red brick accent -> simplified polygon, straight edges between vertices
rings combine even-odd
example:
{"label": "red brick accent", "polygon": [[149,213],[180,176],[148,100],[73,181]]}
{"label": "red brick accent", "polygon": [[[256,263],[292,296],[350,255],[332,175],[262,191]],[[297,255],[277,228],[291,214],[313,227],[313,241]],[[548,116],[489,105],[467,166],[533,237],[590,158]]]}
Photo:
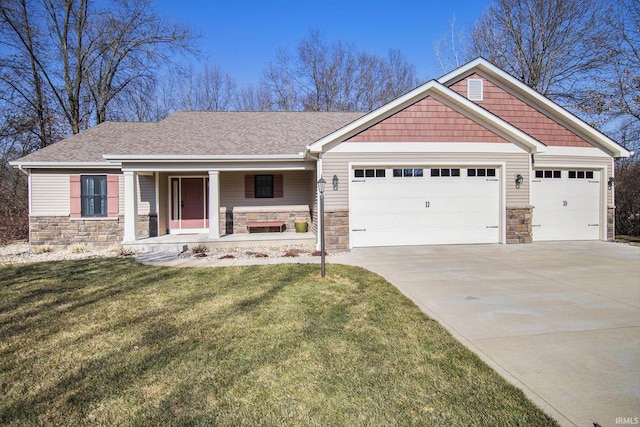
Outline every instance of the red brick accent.
{"label": "red brick accent", "polygon": [[352,142],[386,142],[390,141],[405,142],[487,142],[506,143],[506,140],[432,97],[427,97],[388,118],[374,125],[348,140]]}
{"label": "red brick accent", "polygon": [[471,78],[482,78],[484,82],[484,91],[483,100],[476,103],[511,124],[525,132],[544,144],[551,146],[593,147],[589,143],[548,117],[490,81],[476,74],[474,74],[452,85],[451,89],[466,97],[467,93],[467,80]]}

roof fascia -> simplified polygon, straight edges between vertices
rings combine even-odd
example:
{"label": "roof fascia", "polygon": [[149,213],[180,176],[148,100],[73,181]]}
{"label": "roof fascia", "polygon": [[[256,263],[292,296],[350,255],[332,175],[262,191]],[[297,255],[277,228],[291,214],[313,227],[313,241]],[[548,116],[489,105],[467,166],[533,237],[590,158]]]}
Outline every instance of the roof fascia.
{"label": "roof fascia", "polygon": [[360,118],[348,125],[330,134],[307,146],[308,151],[312,153],[321,153],[327,145],[345,140],[400,111],[409,106],[430,95],[465,115],[474,119],[498,134],[512,138],[526,147],[533,153],[545,152],[545,145],[508,123],[435,80],[431,80],[399,98]]}
{"label": "roof fascia", "polygon": [[483,58],[479,57],[441,77],[437,81],[446,86],[461,80],[474,72],[483,73],[501,82],[514,91],[519,98],[523,98],[537,106],[554,120],[567,127],[597,146],[603,149],[614,157],[629,157],[631,153],[613,140],[567,110],[536,91],[498,67]]}
{"label": "roof fascia", "polygon": [[205,163],[209,163],[213,161],[232,162],[248,162],[246,161],[261,162],[294,161],[305,161],[303,152],[296,154],[257,155],[160,155],[131,155],[109,154],[103,155],[104,159],[109,162],[128,162],[145,163],[149,162],[156,163],[169,163],[182,162]]}
{"label": "roof fascia", "polygon": [[89,168],[112,169],[120,169],[122,163],[111,162],[113,163],[101,162],[62,162],[40,161],[42,162],[34,161],[23,162],[15,161],[8,162],[12,167],[22,169],[82,169]]}

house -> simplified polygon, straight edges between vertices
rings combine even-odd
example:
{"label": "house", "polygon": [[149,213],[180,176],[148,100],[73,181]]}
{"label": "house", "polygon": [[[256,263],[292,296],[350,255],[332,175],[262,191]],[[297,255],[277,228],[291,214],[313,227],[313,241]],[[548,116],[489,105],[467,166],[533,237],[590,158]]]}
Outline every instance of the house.
{"label": "house", "polygon": [[293,219],[304,217],[315,232],[319,227],[317,180],[322,176],[329,182],[324,194],[326,242],[328,251],[370,246],[487,243],[522,243],[545,240],[607,240],[613,238],[614,201],[613,182],[614,160],[631,154],[611,139],[481,57],[369,113],[260,112],[178,112],[158,123],[106,122],[11,163],[29,175],[30,243],[67,245],[78,241],[98,245],[135,242],[167,234],[202,233],[211,241],[223,241],[231,236],[248,232],[246,221],[284,221],[284,233],[294,232]]}

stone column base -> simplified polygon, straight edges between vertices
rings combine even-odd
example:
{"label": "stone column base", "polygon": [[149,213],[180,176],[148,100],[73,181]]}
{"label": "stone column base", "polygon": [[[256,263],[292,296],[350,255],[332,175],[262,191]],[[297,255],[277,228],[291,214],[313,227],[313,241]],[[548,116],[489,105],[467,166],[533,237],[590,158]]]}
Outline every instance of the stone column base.
{"label": "stone column base", "polygon": [[506,227],[506,243],[532,243],[532,216],[533,206],[527,206],[525,207],[506,207],[506,218],[507,222]]}
{"label": "stone column base", "polygon": [[346,251],[349,247],[349,212],[346,208],[345,210],[325,211],[325,248],[327,252],[334,251]]}
{"label": "stone column base", "polygon": [[616,207],[609,204],[607,211],[607,231],[606,235],[607,241],[615,241],[615,221]]}

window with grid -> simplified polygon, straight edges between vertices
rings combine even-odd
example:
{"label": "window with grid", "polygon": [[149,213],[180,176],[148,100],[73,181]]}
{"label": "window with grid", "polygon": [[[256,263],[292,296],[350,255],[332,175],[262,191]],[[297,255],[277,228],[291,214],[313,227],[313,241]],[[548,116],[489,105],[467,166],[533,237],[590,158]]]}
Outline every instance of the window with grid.
{"label": "window with grid", "polygon": [[81,178],[81,217],[107,217],[107,177],[104,175],[83,175]]}
{"label": "window with grid", "polygon": [[255,198],[274,198],[274,175],[254,175],[254,184]]}

